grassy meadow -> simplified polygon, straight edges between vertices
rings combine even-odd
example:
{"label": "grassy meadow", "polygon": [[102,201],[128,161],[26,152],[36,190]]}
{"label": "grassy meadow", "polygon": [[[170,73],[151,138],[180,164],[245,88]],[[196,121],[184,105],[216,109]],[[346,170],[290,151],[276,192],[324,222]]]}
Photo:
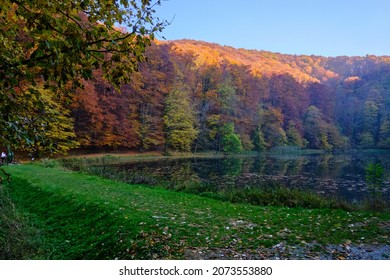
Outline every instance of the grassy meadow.
{"label": "grassy meadow", "polygon": [[66,170],[58,164],[24,164],[5,167],[12,177],[11,183],[4,183],[1,187],[1,196],[2,210],[0,239],[2,251],[0,255],[1,259],[147,259],[250,258],[260,259],[279,258],[320,258],[322,253],[327,253],[329,258],[345,258],[340,251],[330,252],[327,246],[348,246],[352,244],[389,245],[390,216],[388,212],[380,213],[327,208],[308,209],[302,207],[256,206],[245,203],[234,203],[188,193],[140,184],[129,184],[82,173]]}

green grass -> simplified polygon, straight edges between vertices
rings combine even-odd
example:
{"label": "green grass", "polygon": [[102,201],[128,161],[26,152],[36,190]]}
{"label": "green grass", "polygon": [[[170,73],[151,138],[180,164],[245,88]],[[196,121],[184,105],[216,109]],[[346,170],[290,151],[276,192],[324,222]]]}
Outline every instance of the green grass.
{"label": "green grass", "polygon": [[230,248],[236,252],[252,251],[273,246],[282,242],[299,245],[308,243],[329,244],[339,244],[344,242],[389,244],[389,228],[381,225],[388,223],[390,217],[389,213],[353,212],[331,209],[313,209],[278,207],[262,207],[245,204],[234,204],[192,194],[149,187],[144,185],[132,185],[85,174],[63,170],[54,164],[41,165],[33,164],[8,166],[6,170],[12,174],[12,181],[6,187],[19,214],[28,217],[29,225],[40,233],[29,236],[33,239],[40,238],[39,247],[24,258],[50,259],[184,259],[186,251],[195,248],[211,249]]}
{"label": "green grass", "polygon": [[42,246],[42,240],[40,237],[39,230],[32,225],[27,217],[15,209],[15,207],[9,196],[8,192],[4,187],[0,185],[0,259],[27,259],[32,256],[39,254],[40,247]]}

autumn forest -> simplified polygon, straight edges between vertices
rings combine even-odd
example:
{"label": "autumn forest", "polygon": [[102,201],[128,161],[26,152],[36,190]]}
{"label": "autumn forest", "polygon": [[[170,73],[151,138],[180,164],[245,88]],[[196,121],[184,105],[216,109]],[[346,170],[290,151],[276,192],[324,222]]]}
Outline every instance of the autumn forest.
{"label": "autumn forest", "polygon": [[121,87],[119,92],[103,80],[102,75],[96,71],[92,80],[83,82],[83,88],[78,90],[70,109],[70,115],[73,120],[77,140],[83,148],[97,148],[130,149],[142,151],[152,150],[205,151],[238,152],[243,151],[263,151],[274,147],[287,145],[304,148],[327,150],[349,148],[390,148],[390,58],[373,56],[359,57],[330,57],[285,55],[271,52],[240,49],[192,40],[180,41],[156,42],[146,51],[147,61],[140,64],[139,71],[132,74],[131,82]]}
{"label": "autumn forest", "polygon": [[[167,0],[69,0],[55,1],[33,0],[3,0],[0,8],[0,260],[182,260],[351,259],[390,259],[389,225],[390,79],[390,56],[338,56],[290,55],[259,50],[239,49],[214,43],[186,39],[168,40],[156,36],[175,22],[166,20],[157,11]],[[0,276],[8,269],[13,278],[18,271],[31,275],[49,270],[25,269],[19,265],[0,267]],[[246,266],[221,267],[224,276],[249,275]],[[230,5],[236,15],[237,2],[220,1],[217,12],[230,21],[221,9]],[[254,275],[265,275],[255,263]],[[274,33],[271,25],[262,25],[262,29]],[[266,42],[266,38],[247,37],[254,41]],[[228,27],[222,26],[235,41],[241,40],[231,34]],[[247,10],[254,3],[239,4]],[[93,272],[105,275],[94,265]],[[192,28],[206,32],[195,23]],[[73,273],[79,269],[61,269]],[[271,13],[279,15],[279,7]]]}

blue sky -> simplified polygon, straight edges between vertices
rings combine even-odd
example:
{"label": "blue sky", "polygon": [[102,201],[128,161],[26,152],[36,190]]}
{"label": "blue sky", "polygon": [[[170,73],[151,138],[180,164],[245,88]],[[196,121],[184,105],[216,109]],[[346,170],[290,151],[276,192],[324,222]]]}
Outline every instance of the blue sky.
{"label": "blue sky", "polygon": [[157,16],[172,22],[161,35],[168,40],[183,39],[190,39],[201,40],[239,48],[263,50],[288,54],[298,54],[332,56],[346,55],[353,56],[364,56],[368,54],[379,55],[390,55],[390,0],[247,0],[163,0],[162,5],[157,8]]}

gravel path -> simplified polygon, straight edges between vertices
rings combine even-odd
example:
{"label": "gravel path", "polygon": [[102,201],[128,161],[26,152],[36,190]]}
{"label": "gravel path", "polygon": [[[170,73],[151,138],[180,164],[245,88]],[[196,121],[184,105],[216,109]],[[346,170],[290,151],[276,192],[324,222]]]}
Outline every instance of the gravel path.
{"label": "gravel path", "polygon": [[261,259],[278,260],[294,259],[317,260],[390,260],[390,245],[370,245],[362,244],[356,245],[352,244],[332,245],[323,246],[319,244],[314,243],[303,246],[290,246],[283,243],[280,243],[271,248],[260,248],[256,250],[251,250],[238,252],[233,249],[227,248],[221,249],[199,248],[187,249],[185,253],[185,259],[201,259],[205,260],[210,259],[230,259],[253,260]]}

